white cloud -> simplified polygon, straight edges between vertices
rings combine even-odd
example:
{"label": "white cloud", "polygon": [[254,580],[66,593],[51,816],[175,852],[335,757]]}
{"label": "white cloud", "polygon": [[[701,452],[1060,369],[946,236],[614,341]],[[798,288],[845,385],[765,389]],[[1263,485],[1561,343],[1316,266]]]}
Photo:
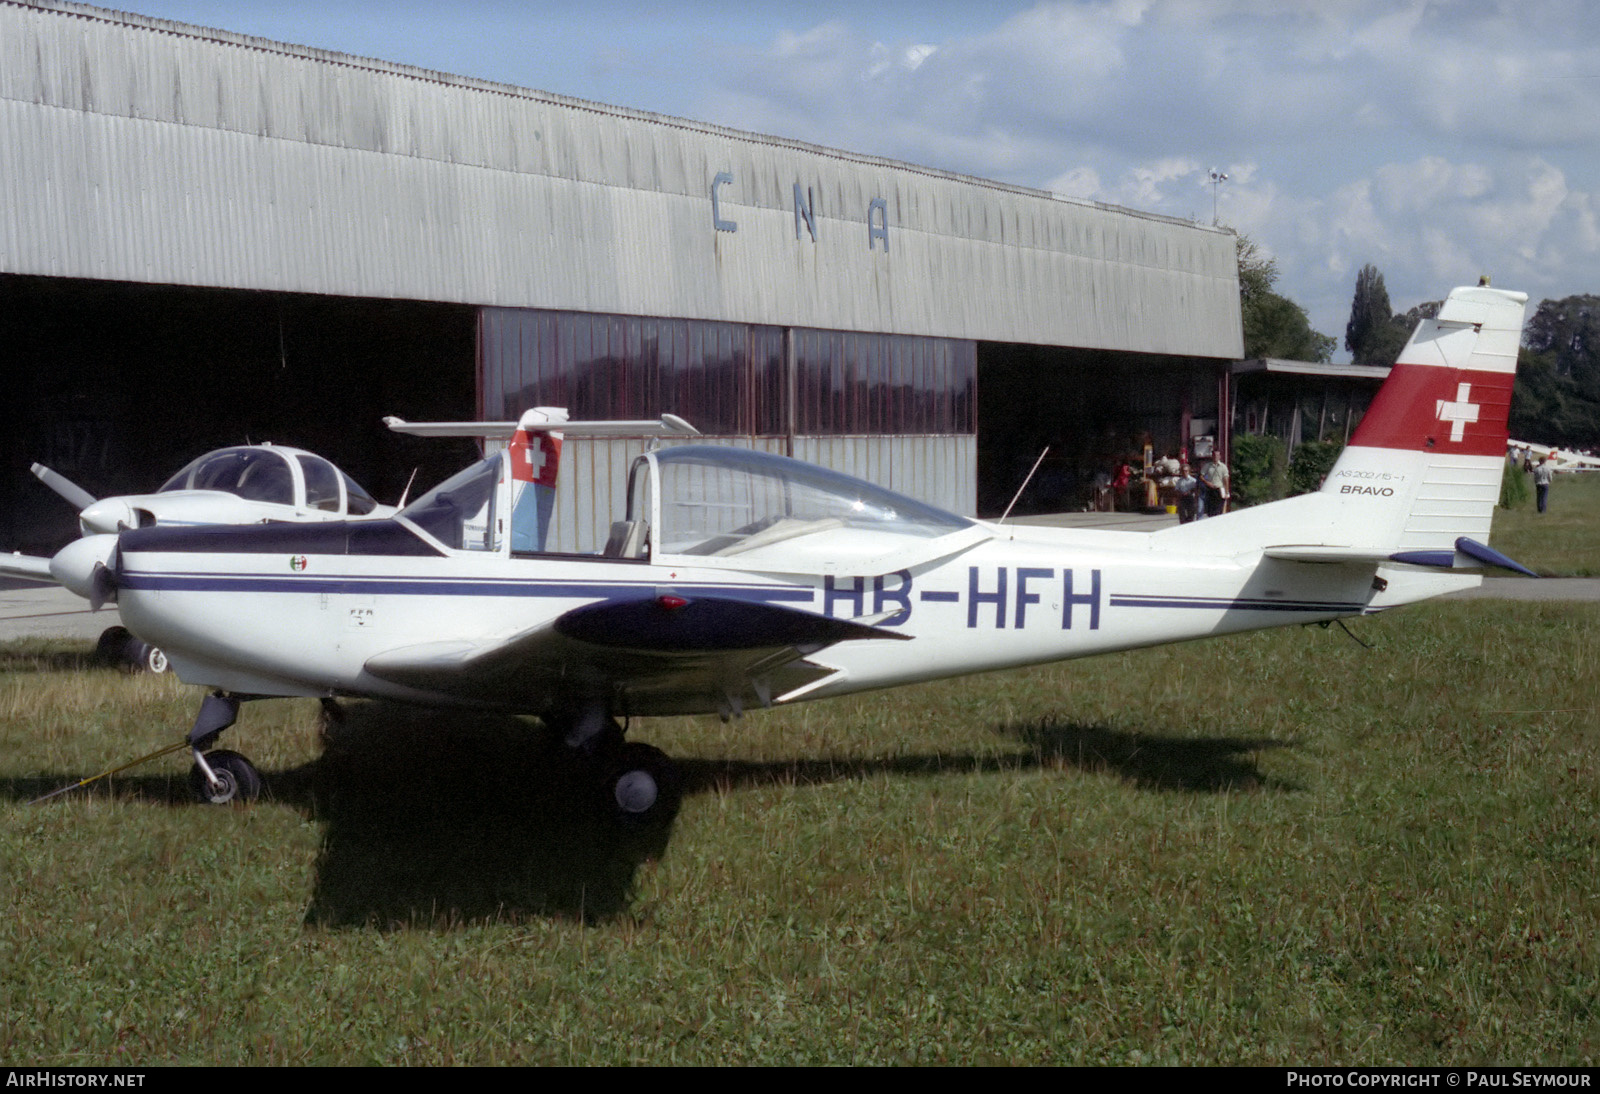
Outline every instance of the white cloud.
{"label": "white cloud", "polygon": [[1048,181],[1043,188],[1061,195],[1102,201],[1106,200],[1098,173],[1091,167],[1074,167]]}
{"label": "white cloud", "polygon": [[1369,261],[1383,270],[1397,309],[1433,298],[1482,272],[1539,297],[1600,290],[1600,201],[1580,181],[1600,177],[1600,24],[1578,0],[1470,3],[1292,0],[1076,0],[1039,3],[962,34],[932,35],[932,23],[905,20],[902,34],[875,17],[870,39],[842,19],[778,36],[760,54],[734,52],[712,72],[727,76],[709,101],[710,119],[1206,222],[1212,214],[1211,166],[1230,175],[1215,191],[1218,220],[1244,231],[1279,261],[1281,291],[1306,306],[1319,330],[1342,334],[1356,270]]}

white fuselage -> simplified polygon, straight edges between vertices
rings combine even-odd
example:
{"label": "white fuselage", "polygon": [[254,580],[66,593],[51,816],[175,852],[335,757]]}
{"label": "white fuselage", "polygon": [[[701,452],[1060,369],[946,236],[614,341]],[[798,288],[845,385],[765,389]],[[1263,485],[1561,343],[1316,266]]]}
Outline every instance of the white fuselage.
{"label": "white fuselage", "polygon": [[[244,694],[382,697],[417,702],[532,710],[526,697],[435,693],[386,681],[365,670],[366,661],[389,650],[442,642],[489,645],[524,634],[575,608],[608,600],[650,598],[662,592],[765,602],[835,618],[863,620],[913,639],[842,641],[810,656],[810,663],[835,671],[809,686],[771,695],[772,702],[820,697],[1296,622],[1315,621],[1362,613],[1417,598],[1403,589],[1407,567],[1380,567],[1392,582],[1387,592],[1376,591],[1374,564],[1310,564],[1247,555],[1181,558],[1147,534],[988,526],[957,553],[877,574],[825,575],[823,558],[809,573],[751,572],[733,559],[666,558],[650,561],[548,555],[518,557],[457,552],[436,556],[141,551],[123,547],[118,608],[134,632],[165,649],[182,680]],[[726,710],[726,697],[701,688],[642,708],[622,702],[636,714]],[[1413,574],[1431,594],[1478,580],[1466,575]],[[833,540],[819,533],[786,546],[799,571],[807,538],[823,550]]]}

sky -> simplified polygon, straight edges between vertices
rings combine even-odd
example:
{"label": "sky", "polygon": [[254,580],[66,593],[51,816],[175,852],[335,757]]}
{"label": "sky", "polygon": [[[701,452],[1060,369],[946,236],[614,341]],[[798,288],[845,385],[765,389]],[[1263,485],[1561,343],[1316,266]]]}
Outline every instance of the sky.
{"label": "sky", "polygon": [[1362,0],[1068,0],[1030,4],[996,0],[703,0],[670,4],[628,0],[340,0],[131,0],[140,13],[786,137],[1233,228],[1249,236],[1278,266],[1277,290],[1307,308],[1313,327],[1342,341],[1357,273],[1368,262],[1381,270],[1397,313],[1488,273],[1496,286],[1528,292],[1532,302],[1600,290],[1600,7],[1581,0],[1370,2]]}

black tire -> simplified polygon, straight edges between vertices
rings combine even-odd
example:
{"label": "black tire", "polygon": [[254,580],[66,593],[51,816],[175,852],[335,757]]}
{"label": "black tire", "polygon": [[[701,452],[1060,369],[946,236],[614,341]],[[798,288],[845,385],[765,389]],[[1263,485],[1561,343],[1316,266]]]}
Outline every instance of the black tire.
{"label": "black tire", "polygon": [[191,769],[190,778],[191,789],[197,801],[218,805],[254,801],[260,797],[263,787],[261,776],[247,758],[240,754],[227,750],[215,750],[205,754],[205,760],[212,769],[221,785],[213,788],[198,764]]}
{"label": "black tire", "polygon": [[98,640],[95,655],[97,660],[105,664],[124,665],[128,647],[133,640],[131,633],[124,627],[119,625],[110,627],[103,631]]}
{"label": "black tire", "polygon": [[632,826],[654,826],[669,822],[676,814],[681,801],[682,775],[669,757],[658,749],[644,743],[625,743],[617,750],[607,767],[607,773],[603,781],[603,806],[611,816],[621,823]]}

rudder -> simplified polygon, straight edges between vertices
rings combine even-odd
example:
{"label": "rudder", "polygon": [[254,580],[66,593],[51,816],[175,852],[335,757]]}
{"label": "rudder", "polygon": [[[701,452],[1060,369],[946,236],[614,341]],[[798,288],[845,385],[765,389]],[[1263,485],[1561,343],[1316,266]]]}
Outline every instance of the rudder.
{"label": "rudder", "polygon": [[1458,537],[1487,542],[1504,466],[1508,419],[1527,295],[1479,286],[1453,289],[1436,318],[1420,322],[1322,488],[1322,493],[1340,502],[1338,523],[1354,533],[1355,545],[1395,553],[1454,551]]}

